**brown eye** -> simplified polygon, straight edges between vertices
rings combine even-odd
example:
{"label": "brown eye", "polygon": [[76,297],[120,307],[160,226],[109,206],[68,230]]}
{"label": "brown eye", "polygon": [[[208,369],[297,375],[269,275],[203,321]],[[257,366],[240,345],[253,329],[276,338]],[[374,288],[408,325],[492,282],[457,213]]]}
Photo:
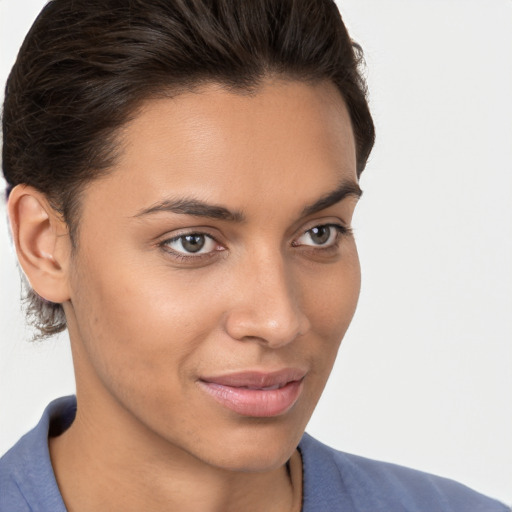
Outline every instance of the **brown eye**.
{"label": "brown eye", "polygon": [[198,254],[196,255],[214,252],[217,243],[208,235],[200,233],[191,233],[189,234],[181,235],[165,242],[163,245],[175,252],[181,254],[191,255]]}
{"label": "brown eye", "polygon": [[295,246],[306,246],[323,248],[332,246],[336,244],[339,235],[346,233],[348,229],[338,225],[329,224],[325,225],[321,225],[313,227],[302,234],[293,244]]}
{"label": "brown eye", "polygon": [[204,247],[205,243],[205,239],[204,235],[195,234],[191,235],[186,235],[181,238],[181,244],[184,250],[188,252],[195,253],[200,251]]}
{"label": "brown eye", "polygon": [[310,237],[312,241],[316,244],[321,245],[325,244],[329,239],[331,235],[331,226],[320,226],[310,229]]}

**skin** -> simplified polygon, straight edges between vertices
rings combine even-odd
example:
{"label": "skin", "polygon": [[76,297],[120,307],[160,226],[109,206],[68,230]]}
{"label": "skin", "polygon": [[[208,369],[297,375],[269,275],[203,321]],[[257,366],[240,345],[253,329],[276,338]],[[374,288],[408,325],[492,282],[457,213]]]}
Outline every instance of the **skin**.
{"label": "skin", "polygon": [[[78,409],[76,420],[64,434],[50,440],[50,453],[59,486],[69,510],[289,511],[301,509],[301,460],[296,448],[329,376],[341,341],[355,311],[360,285],[360,267],[352,234],[337,232],[349,227],[357,200],[354,194],[314,213],[305,210],[343,185],[357,185],[354,139],[348,114],[339,92],[329,83],[310,84],[269,79],[254,93],[233,93],[214,83],[176,97],[147,101],[133,121],[124,127],[120,139],[122,152],[111,173],[88,186],[83,197],[76,252],[72,251],[66,227],[40,193],[28,187],[18,187],[12,192],[9,207],[20,261],[34,289],[46,299],[64,303],[76,373]],[[300,397],[288,411],[266,419],[241,415],[216,402],[198,385],[202,377],[250,370],[268,372],[293,367],[305,371]],[[223,207],[242,219],[215,218],[157,209],[164,202],[185,199]],[[201,252],[188,255],[179,236],[205,233]],[[310,230],[318,226],[331,226],[327,243]]]}

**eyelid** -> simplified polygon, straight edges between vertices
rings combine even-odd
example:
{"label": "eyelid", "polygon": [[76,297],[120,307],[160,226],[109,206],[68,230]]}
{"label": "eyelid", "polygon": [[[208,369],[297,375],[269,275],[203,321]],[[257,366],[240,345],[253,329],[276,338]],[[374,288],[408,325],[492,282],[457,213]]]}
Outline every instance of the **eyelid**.
{"label": "eyelid", "polygon": [[[162,238],[157,244],[165,253],[174,258],[184,261],[196,261],[213,256],[216,253],[225,250],[226,248],[217,238],[210,233],[206,232],[205,228],[188,228],[170,236],[168,235]],[[177,242],[185,237],[195,235],[203,236],[215,244],[215,248],[206,252],[197,252],[197,253],[181,251],[174,249],[169,245],[172,243]]]}
{"label": "eyelid", "polygon": [[160,245],[171,241],[176,240],[182,237],[193,235],[202,235],[212,239],[221,245],[225,245],[220,240],[221,237],[217,234],[213,234],[212,231],[218,231],[208,226],[195,226],[191,227],[187,227],[179,228],[172,230],[170,230],[166,233],[154,238],[156,245]]}
{"label": "eyelid", "polygon": [[328,217],[321,219],[315,219],[304,224],[297,232],[296,238],[317,227],[330,226],[337,228],[344,232],[348,233],[352,233],[352,229],[349,224],[344,221],[338,217]]}
{"label": "eyelid", "polygon": [[[219,236],[214,235],[209,232],[210,228],[206,227],[192,227],[190,228],[184,228],[160,237],[160,241],[155,244],[164,251],[167,255],[180,261],[193,263],[194,261],[199,262],[200,260],[210,258],[227,249],[225,242],[219,241]],[[307,224],[302,228],[297,236],[293,240],[291,245],[298,248],[311,249],[316,251],[332,249],[333,247],[337,247],[338,243],[342,237],[352,236],[353,232],[340,218],[332,220],[332,218],[319,221],[318,219]],[[198,252],[196,253],[176,250],[168,246],[172,243],[178,241],[182,238],[190,235],[199,235],[209,239],[215,244],[215,248],[207,252]],[[314,229],[314,228],[329,227],[336,230],[336,236],[334,241],[328,245],[321,245],[296,243],[298,239]]]}
{"label": "eyelid", "polygon": [[[301,230],[300,234],[295,237],[291,246],[298,247],[310,248],[314,250],[327,250],[337,246],[342,237],[352,236],[353,232],[351,228],[347,226],[342,222],[338,220],[339,221],[334,221],[316,222],[311,226]],[[322,228],[324,227],[328,227],[336,231],[336,235],[333,241],[327,245],[323,244],[318,244],[297,243],[298,240],[305,235],[316,228]]]}

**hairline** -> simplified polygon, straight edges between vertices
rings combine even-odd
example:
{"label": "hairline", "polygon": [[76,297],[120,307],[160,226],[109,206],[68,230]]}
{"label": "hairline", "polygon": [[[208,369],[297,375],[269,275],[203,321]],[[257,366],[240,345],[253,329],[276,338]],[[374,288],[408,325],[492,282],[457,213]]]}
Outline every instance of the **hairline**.
{"label": "hairline", "polygon": [[[113,172],[116,165],[124,150],[122,133],[130,123],[141,115],[145,106],[150,102],[165,99],[174,99],[186,94],[202,94],[208,86],[216,85],[228,92],[239,95],[256,95],[266,84],[287,83],[302,83],[313,86],[325,83],[333,86],[338,93],[346,109],[347,106],[345,98],[339,86],[329,77],[313,77],[306,74],[302,75],[292,72],[280,72],[268,69],[245,83],[230,83],[229,79],[221,76],[215,77],[199,77],[174,84],[164,85],[149,91],[133,101],[132,105],[127,110],[124,121],[107,135],[107,147],[103,158],[109,161],[109,165],[101,170],[96,169],[89,174],[90,178],[77,185],[75,194],[70,198],[71,206],[68,219],[63,211],[49,198],[50,203],[56,212],[62,216],[67,226],[71,244],[72,255],[78,250],[79,240],[79,228],[83,195],[88,187],[97,181],[107,177]],[[355,144],[355,138],[353,122],[349,112],[349,118]]]}

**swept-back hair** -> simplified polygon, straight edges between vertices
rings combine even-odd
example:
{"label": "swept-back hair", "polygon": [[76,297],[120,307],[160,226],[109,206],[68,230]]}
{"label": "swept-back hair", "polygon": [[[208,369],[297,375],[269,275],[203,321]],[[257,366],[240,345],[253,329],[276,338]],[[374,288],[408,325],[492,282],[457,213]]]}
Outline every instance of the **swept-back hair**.
{"label": "swept-back hair", "polygon": [[[68,225],[71,241],[75,247],[80,205],[80,193],[88,182],[109,171],[116,160],[116,137],[121,127],[133,117],[143,101],[163,94],[177,94],[209,82],[216,82],[238,91],[256,89],[265,78],[273,76],[308,82],[328,80],[336,85],[347,106],[355,135],[358,176],[363,171],[374,142],[374,127],[367,102],[365,81],[361,73],[362,50],[350,39],[334,0],[51,0],[44,8],[28,33],[7,82],[3,114],[3,171],[9,191],[17,184],[28,184],[43,192]],[[63,330],[66,325],[62,305],[45,302],[29,288],[27,298],[27,316],[44,337]]]}

